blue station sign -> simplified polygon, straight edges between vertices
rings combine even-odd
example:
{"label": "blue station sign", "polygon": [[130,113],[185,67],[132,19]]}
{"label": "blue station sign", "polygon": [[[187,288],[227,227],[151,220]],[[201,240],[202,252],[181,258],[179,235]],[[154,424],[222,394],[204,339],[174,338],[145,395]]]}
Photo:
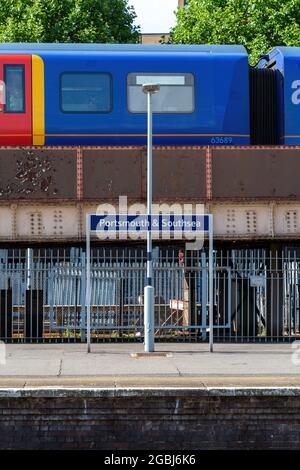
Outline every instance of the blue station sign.
{"label": "blue station sign", "polygon": [[184,214],[180,215],[160,214],[144,215],[146,214],[116,214],[112,215],[108,214],[90,214],[90,232],[138,232],[140,233],[149,231],[158,232],[181,232],[186,233],[209,232],[210,226],[210,216],[207,214]]}

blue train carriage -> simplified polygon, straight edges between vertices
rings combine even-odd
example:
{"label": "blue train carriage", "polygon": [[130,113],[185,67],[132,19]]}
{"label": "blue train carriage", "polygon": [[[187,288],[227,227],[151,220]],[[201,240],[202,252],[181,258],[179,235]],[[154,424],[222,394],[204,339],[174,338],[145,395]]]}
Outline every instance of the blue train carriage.
{"label": "blue train carriage", "polygon": [[[241,46],[109,45],[83,44],[1,44],[0,49],[0,67],[4,68],[8,55],[12,64],[14,56],[18,57],[18,65],[22,65],[22,54],[27,65],[31,59],[32,67],[26,76],[24,85],[20,92],[27,90],[27,99],[32,101],[22,109],[26,114],[24,118],[27,138],[26,145],[30,139],[33,145],[146,145],[146,97],[142,90],[142,85],[151,82],[160,84],[160,92],[153,97],[154,123],[154,145],[246,145],[250,144],[249,117],[248,58],[246,50]],[[19,138],[13,135],[13,112],[5,117],[11,120],[9,136],[5,138],[5,145],[20,145],[20,127],[17,131]],[[3,119],[5,113],[0,113],[0,126]]]}
{"label": "blue train carriage", "polygon": [[262,57],[258,65],[259,68],[270,69],[277,72],[277,95],[279,139],[280,145],[300,145],[300,47],[276,47],[267,55]]}

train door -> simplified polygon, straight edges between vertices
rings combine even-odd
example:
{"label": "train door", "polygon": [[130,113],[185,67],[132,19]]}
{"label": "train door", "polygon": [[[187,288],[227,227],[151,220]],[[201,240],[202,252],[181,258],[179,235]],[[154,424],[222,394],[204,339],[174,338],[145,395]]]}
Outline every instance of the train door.
{"label": "train door", "polygon": [[0,145],[32,145],[32,108],[31,85],[31,55],[18,55],[4,54],[0,56]]}

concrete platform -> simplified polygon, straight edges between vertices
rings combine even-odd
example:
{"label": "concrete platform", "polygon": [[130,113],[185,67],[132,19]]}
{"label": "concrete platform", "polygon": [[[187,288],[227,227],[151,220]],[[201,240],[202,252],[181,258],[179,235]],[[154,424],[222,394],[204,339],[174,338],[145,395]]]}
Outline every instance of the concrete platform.
{"label": "concrete platform", "polygon": [[158,343],[155,348],[158,353],[153,357],[149,354],[143,355],[143,344],[97,344],[92,346],[92,352],[87,354],[85,344],[42,344],[28,345],[18,344],[6,345],[6,359],[4,364],[0,362],[0,387],[7,388],[58,387],[93,388],[153,388],[157,387],[170,388],[244,387],[300,387],[300,349],[298,344],[216,344],[214,353],[208,353],[208,344],[174,344]]}
{"label": "concrete platform", "polygon": [[300,449],[300,365],[298,345],[278,344],[216,345],[214,354],[208,353],[208,344],[156,344],[156,355],[143,354],[143,344],[105,344],[93,345],[92,353],[87,354],[85,345],[60,344],[20,345],[6,346],[6,360],[0,356],[0,449],[87,450],[167,450],[266,449]]}

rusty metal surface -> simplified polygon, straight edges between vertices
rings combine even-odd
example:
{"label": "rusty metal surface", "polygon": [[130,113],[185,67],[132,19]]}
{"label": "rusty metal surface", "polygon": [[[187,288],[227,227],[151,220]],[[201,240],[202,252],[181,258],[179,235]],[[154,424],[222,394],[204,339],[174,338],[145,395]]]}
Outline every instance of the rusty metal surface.
{"label": "rusty metal surface", "polygon": [[125,195],[130,198],[139,199],[142,197],[142,179],[143,149],[113,149],[109,150],[95,149],[83,150],[83,199],[112,199],[117,198],[121,195]]}
{"label": "rusty metal surface", "polygon": [[77,200],[81,200],[83,196],[83,169],[82,164],[83,166],[82,157],[82,150],[79,146],[76,151],[76,156],[77,154],[76,161],[76,184]]}
{"label": "rusty metal surface", "polygon": [[25,200],[64,199],[76,199],[76,151],[72,150],[66,150],[30,148],[7,149],[0,149],[0,200],[12,200],[21,199]]}
{"label": "rusty metal surface", "polygon": [[[153,158],[153,200],[186,201],[248,200],[300,200],[299,174],[300,162],[300,147],[162,147],[154,147]],[[143,201],[146,199],[146,148],[141,146],[129,147],[69,147],[16,147],[0,147],[0,201],[72,201],[111,200],[116,199],[121,195],[126,195],[131,199]]]}
{"label": "rusty metal surface", "polygon": [[[121,195],[126,195],[130,198],[137,199],[146,199],[146,177],[147,173],[146,162],[146,149],[91,149],[83,150],[83,199],[112,199],[117,198]],[[205,199],[206,192],[205,181],[205,149],[162,149],[154,149],[153,156],[153,199],[188,199]]]}
{"label": "rusty metal surface", "polygon": [[205,149],[174,149],[160,150],[156,149],[153,154],[153,194],[154,198],[159,199],[183,200],[200,199],[204,200],[206,196],[205,159]]}
{"label": "rusty metal surface", "polygon": [[300,148],[262,148],[256,149],[246,148],[240,149],[236,148],[230,149],[219,149],[212,149],[212,200],[221,198],[230,199],[258,199],[262,198],[271,200],[282,199],[300,199],[300,187],[299,183],[300,169]]}

